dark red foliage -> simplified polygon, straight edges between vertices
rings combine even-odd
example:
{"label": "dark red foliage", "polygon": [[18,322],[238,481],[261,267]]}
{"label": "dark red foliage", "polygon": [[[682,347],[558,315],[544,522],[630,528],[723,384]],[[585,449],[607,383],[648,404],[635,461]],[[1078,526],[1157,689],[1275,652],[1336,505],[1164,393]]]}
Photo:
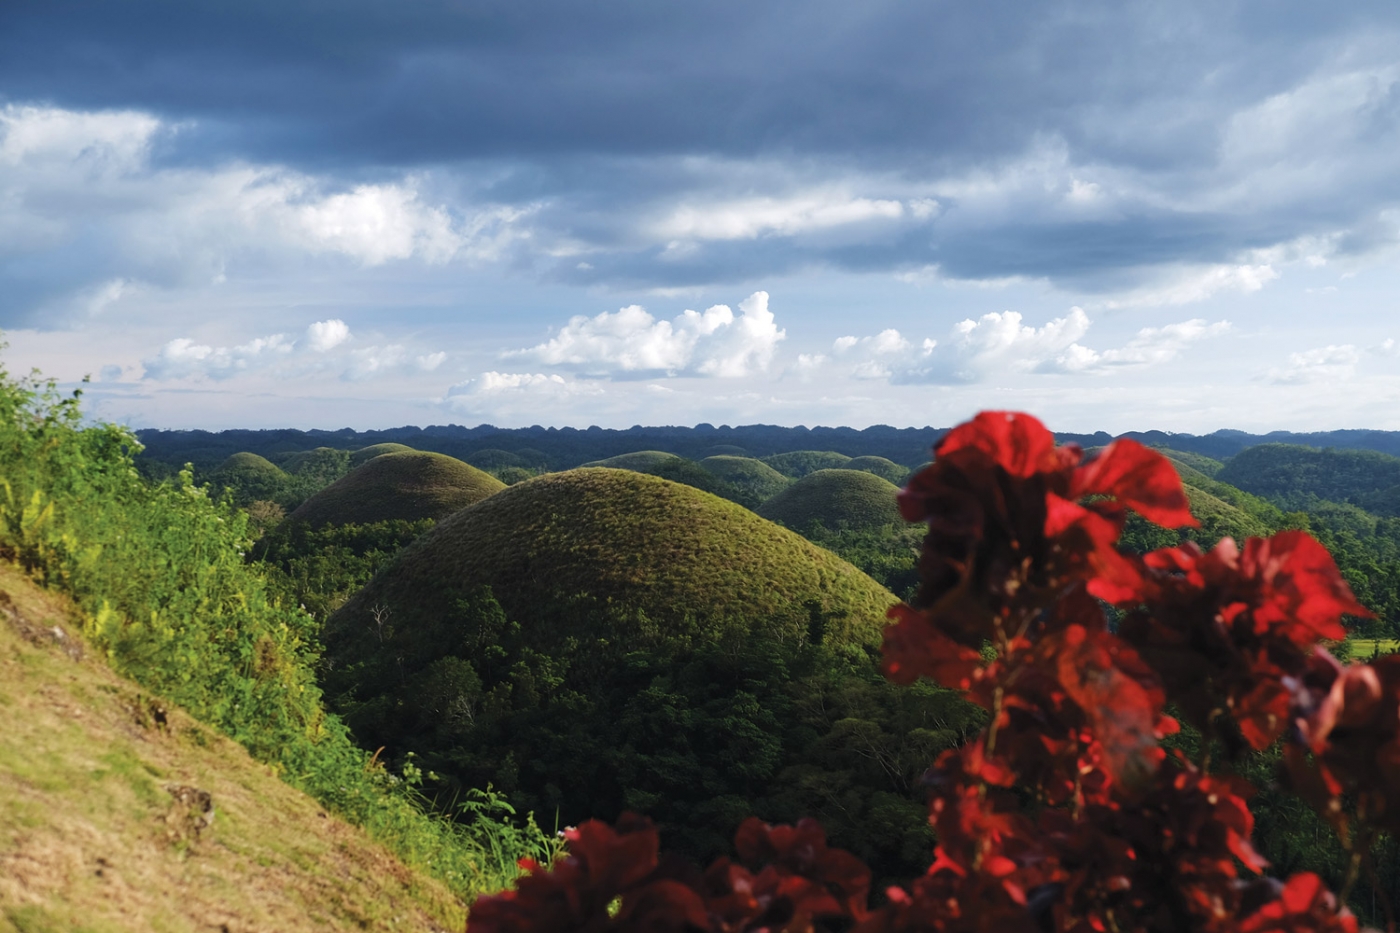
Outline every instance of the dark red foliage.
{"label": "dark red foliage", "polygon": [[[1087,460],[1074,445],[1059,446],[1040,422],[1021,413],[987,412],[948,433],[935,449],[935,463],[912,479],[898,500],[905,518],[929,524],[919,565],[923,584],[913,605],[892,608],[884,646],[884,672],[896,684],[928,678],[960,692],[990,713],[983,735],[939,757],[925,777],[936,844],[928,872],[868,909],[869,871],[849,853],[829,848],[817,823],[772,827],[751,818],[736,834],[737,862],[722,858],[704,872],[660,857],[652,824],[628,815],[614,829],[593,821],[569,833],[569,854],[547,870],[534,867],[514,891],[478,901],[468,925],[472,933],[529,933],[558,930],[855,931],[859,933],[1104,931],[1262,933],[1287,930],[1354,933],[1357,922],[1313,874],[1294,875],[1284,884],[1261,875],[1268,866],[1252,848],[1251,786],[1159,747],[1178,726],[1164,711],[1171,703],[1194,725],[1240,749],[1287,739],[1287,779],[1358,847],[1377,830],[1400,831],[1400,658],[1343,667],[1319,643],[1344,636],[1343,615],[1365,616],[1325,549],[1302,531],[1218,546],[1206,554],[1190,543],[1135,558],[1116,548],[1129,510],[1168,528],[1194,525],[1180,481],[1168,460],[1132,441],[1117,441]],[[1100,599],[1126,613],[1116,631],[1110,628]]]}

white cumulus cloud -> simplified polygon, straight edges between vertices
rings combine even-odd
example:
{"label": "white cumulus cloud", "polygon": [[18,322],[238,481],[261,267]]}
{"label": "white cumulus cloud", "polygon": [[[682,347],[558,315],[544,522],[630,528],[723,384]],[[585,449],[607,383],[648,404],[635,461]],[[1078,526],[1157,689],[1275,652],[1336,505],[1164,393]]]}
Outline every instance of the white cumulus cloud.
{"label": "white cumulus cloud", "polygon": [[328,351],[350,339],[351,334],[348,326],[343,320],[337,319],[315,322],[308,326],[306,333],[306,340],[308,348],[314,352],[323,353]]}
{"label": "white cumulus cloud", "polygon": [[505,357],[522,357],[539,363],[602,375],[659,372],[733,378],[768,369],[777,345],[787,334],[776,325],[767,293],[760,290],[741,302],[739,316],[727,305],[715,305],[702,312],[687,310],[670,321],[657,319],[637,304],[591,317],[574,316],[553,338],[532,348],[506,352]]}

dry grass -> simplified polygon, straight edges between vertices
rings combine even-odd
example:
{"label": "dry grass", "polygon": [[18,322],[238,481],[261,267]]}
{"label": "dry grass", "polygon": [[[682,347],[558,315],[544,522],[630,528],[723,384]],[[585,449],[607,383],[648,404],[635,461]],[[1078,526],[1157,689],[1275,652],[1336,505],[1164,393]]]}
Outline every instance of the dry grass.
{"label": "dry grass", "polygon": [[36,587],[12,567],[2,566],[0,574],[0,712],[8,726],[0,752],[0,933],[45,933],[49,931],[199,931],[460,930],[464,920],[463,906],[439,883],[404,866],[360,831],[325,813],[315,801],[285,784],[237,745],[115,675],[100,660],[85,654],[69,605]]}

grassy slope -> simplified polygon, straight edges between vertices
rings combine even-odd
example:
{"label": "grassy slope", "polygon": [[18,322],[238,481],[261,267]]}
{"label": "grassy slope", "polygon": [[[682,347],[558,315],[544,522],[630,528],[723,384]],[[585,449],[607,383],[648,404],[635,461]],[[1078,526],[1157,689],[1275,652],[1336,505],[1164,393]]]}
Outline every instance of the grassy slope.
{"label": "grassy slope", "polygon": [[677,455],[661,451],[647,450],[623,454],[604,459],[583,464],[584,467],[600,467],[649,472],[671,460],[680,459]]}
{"label": "grassy slope", "polygon": [[754,458],[728,455],[716,455],[704,458],[699,465],[718,478],[750,494],[759,502],[765,501],[791,484],[791,480],[760,460]]}
{"label": "grassy slope", "polygon": [[770,499],[760,507],[759,514],[795,530],[803,530],[815,521],[832,530],[843,527],[859,530],[868,530],[891,525],[904,526],[896,504],[897,487],[889,481],[870,473],[846,469],[828,469],[809,474]]}
{"label": "grassy slope", "polygon": [[369,446],[353,451],[350,456],[350,465],[352,469],[362,465],[375,457],[390,453],[414,452],[415,448],[399,443],[387,442]]}
{"label": "grassy slope", "polygon": [[1230,460],[1217,474],[1217,478],[1252,493],[1282,502],[1297,496],[1311,496],[1337,502],[1351,501],[1400,484],[1400,458],[1372,451],[1312,448],[1285,444],[1262,444],[1242,451]]}
{"label": "grassy slope", "polygon": [[886,458],[877,456],[859,456],[845,463],[842,468],[852,470],[859,470],[879,476],[897,485],[901,484],[909,473],[908,467],[902,466]]}
{"label": "grassy slope", "polygon": [[[119,677],[91,654],[75,659],[82,644],[69,634],[59,643],[49,635],[55,625],[72,634],[79,629],[64,601],[38,588],[10,566],[0,568],[0,706],[8,727],[0,747],[0,933],[52,931],[359,930],[457,930],[462,926],[463,908],[440,883],[406,867],[357,829],[326,813],[315,801],[285,784],[239,746]],[[212,795],[213,823],[199,828],[199,811],[181,806],[168,788],[195,787]]]}
{"label": "grassy slope", "polygon": [[230,456],[220,464],[216,471],[218,473],[243,472],[279,477],[286,476],[285,472],[279,467],[260,455],[248,452],[240,452]]}
{"label": "grassy slope", "polygon": [[333,524],[368,524],[392,520],[416,521],[425,518],[441,518],[504,489],[504,483],[467,464],[441,454],[415,451],[390,453],[379,456],[314,495],[294,511],[288,518],[317,527]]}
{"label": "grassy slope", "polygon": [[687,486],[631,471],[593,468],[547,475],[512,487],[440,523],[336,613],[328,627],[329,642],[339,626],[360,626],[372,605],[387,605],[402,619],[450,614],[452,594],[437,581],[452,580],[461,588],[489,584],[510,617],[525,622],[547,616],[563,626],[572,615],[566,608],[582,597],[609,616],[619,638],[703,640],[721,630],[748,630],[758,627],[804,634],[811,616],[807,601],[814,600],[825,610],[849,615],[827,631],[840,639],[878,645],[885,609],[895,600],[874,581],[834,555],[735,504]]}
{"label": "grassy slope", "polygon": [[832,451],[792,451],[762,458],[764,462],[780,473],[794,479],[803,477],[818,470],[844,467],[852,458],[844,454]]}

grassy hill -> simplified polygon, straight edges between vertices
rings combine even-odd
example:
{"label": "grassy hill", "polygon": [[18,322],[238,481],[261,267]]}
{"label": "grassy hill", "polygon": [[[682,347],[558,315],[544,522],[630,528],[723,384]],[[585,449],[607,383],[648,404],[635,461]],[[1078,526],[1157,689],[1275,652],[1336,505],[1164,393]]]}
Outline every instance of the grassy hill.
{"label": "grassy hill", "polygon": [[9,565],[0,566],[0,703],[9,721],[0,753],[0,931],[100,930],[131,931],[277,930],[290,932],[374,929],[460,930],[463,918],[462,904],[440,882],[414,869],[252,760],[242,747],[116,674],[77,635],[83,624],[66,601],[42,590]]}
{"label": "grassy hill", "polygon": [[474,467],[442,454],[415,451],[390,453],[376,457],[311,497],[288,516],[288,520],[318,527],[329,525],[368,524],[394,520],[414,521],[426,518],[439,519],[505,488],[502,482]]}
{"label": "grassy hill", "polygon": [[582,464],[583,467],[600,467],[629,470],[640,472],[649,472],[673,460],[681,459],[677,455],[661,451],[647,450],[622,454],[600,460],[592,461]]}
{"label": "grassy hill", "polygon": [[761,459],[778,472],[795,480],[818,470],[842,468],[853,458],[835,451],[793,451],[769,456]]}
{"label": "grassy hill", "polygon": [[801,637],[811,619],[810,601],[842,622],[831,633],[862,644],[878,644],[884,611],[893,600],[880,586],[829,553],[727,501],[677,483],[625,470],[584,468],[522,482],[446,520],[412,546],[333,618],[326,637],[336,644],[370,605],[383,604],[412,616],[451,611],[452,593],[441,581],[452,581],[459,588],[489,585],[509,616],[531,626],[574,625],[566,615],[553,616],[554,610],[593,608],[620,627],[616,636],[683,642],[763,626]]}
{"label": "grassy hill", "polygon": [[758,510],[760,515],[798,531],[805,529],[815,522],[830,530],[842,528],[865,530],[904,525],[896,503],[897,487],[889,481],[873,474],[850,469],[827,469],[811,473],[765,502]]}
{"label": "grassy hill", "polygon": [[399,443],[388,442],[376,444],[361,448],[351,453],[349,463],[351,469],[357,468],[370,460],[383,454],[405,452],[413,452],[415,448]]}
{"label": "grassy hill", "polygon": [[1203,475],[1213,478],[1223,467],[1223,462],[1198,453],[1176,450],[1168,448],[1159,448],[1159,452],[1178,464],[1189,468]]}
{"label": "grassy hill", "polygon": [[744,456],[714,455],[701,460],[699,465],[716,477],[749,495],[755,503],[761,503],[788,486],[793,481],[760,460]]}
{"label": "grassy hill", "polygon": [[[332,616],[324,631],[328,694],[364,744],[385,745],[390,762],[412,750],[452,787],[494,784],[517,805],[570,822],[632,809],[688,831],[669,836],[698,856],[715,855],[746,813],[780,821],[813,812],[825,820],[834,837],[891,870],[917,872],[928,848],[916,780],[939,749],[956,742],[976,713],[937,688],[897,691],[880,679],[875,654],[892,594],[844,561],[741,507],[690,487],[631,471],[587,467],[521,482],[437,524]],[[862,754],[874,742],[885,758]]]}
{"label": "grassy hill", "polygon": [[1373,451],[1315,448],[1282,444],[1262,444],[1242,451],[1225,464],[1214,478],[1293,508],[1311,497],[1339,502],[1355,502],[1400,484],[1400,458]]}
{"label": "grassy hill", "polygon": [[845,463],[842,468],[867,472],[881,477],[894,484],[900,485],[909,474],[909,469],[883,457],[867,455],[853,458]]}

